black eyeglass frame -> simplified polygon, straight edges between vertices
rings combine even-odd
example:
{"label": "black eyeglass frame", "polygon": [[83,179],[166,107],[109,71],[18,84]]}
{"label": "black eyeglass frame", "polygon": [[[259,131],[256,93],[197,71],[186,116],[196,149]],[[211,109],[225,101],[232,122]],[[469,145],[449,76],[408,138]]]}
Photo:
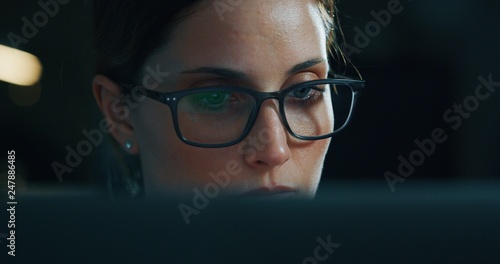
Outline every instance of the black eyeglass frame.
{"label": "black eyeglass frame", "polygon": [[[293,137],[303,140],[319,140],[331,137],[336,133],[344,129],[349,122],[351,118],[353,110],[360,92],[365,88],[365,80],[343,79],[336,79],[323,79],[304,82],[293,85],[283,90],[275,92],[261,92],[247,88],[235,86],[213,86],[196,88],[173,92],[159,92],[147,89],[141,86],[136,86],[136,88],[141,88],[140,93],[149,98],[169,106],[171,112],[175,130],[178,137],[182,142],[192,146],[206,148],[219,148],[228,147],[237,144],[242,141],[248,136],[256,121],[262,104],[265,100],[272,99],[277,99],[279,107],[280,119],[287,130]],[[249,117],[245,128],[240,137],[227,143],[217,144],[209,144],[194,142],[187,139],[181,133],[178,120],[178,114],[177,110],[179,100],[186,96],[202,92],[222,92],[220,91],[243,92],[248,94],[255,98],[255,107],[252,111]],[[304,87],[319,85],[319,84],[340,85],[346,85],[350,87],[352,92],[352,101],[348,116],[344,124],[338,129],[328,134],[320,136],[302,136],[293,132],[286,118],[284,101],[285,95],[289,94],[291,90],[298,90]]]}

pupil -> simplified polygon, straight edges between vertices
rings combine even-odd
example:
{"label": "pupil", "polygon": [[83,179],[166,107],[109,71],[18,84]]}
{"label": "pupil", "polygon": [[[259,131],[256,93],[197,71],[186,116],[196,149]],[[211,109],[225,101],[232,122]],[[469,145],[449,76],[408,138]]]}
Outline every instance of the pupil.
{"label": "pupil", "polygon": [[210,94],[207,98],[208,103],[213,104],[220,104],[225,98],[225,93],[220,92],[218,93],[214,93]]}
{"label": "pupil", "polygon": [[310,90],[309,88],[302,88],[299,90],[295,91],[295,96],[298,97],[302,98],[307,96]]}

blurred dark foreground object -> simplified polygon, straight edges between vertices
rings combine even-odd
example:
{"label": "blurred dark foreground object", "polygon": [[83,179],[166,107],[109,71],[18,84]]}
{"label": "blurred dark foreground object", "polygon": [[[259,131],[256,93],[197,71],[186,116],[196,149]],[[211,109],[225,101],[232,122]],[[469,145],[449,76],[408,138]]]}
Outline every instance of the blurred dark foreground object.
{"label": "blurred dark foreground object", "polygon": [[388,189],[359,184],[346,185],[336,184],[331,193],[325,191],[313,201],[233,201],[212,200],[186,223],[178,207],[181,202],[193,207],[191,199],[170,200],[149,202],[112,202],[93,197],[60,195],[26,195],[18,201],[16,216],[16,258],[8,256],[3,244],[1,252],[9,261],[1,263],[47,263],[500,263],[500,186],[498,182],[494,184],[463,184],[454,186],[425,184],[403,186],[393,194]]}

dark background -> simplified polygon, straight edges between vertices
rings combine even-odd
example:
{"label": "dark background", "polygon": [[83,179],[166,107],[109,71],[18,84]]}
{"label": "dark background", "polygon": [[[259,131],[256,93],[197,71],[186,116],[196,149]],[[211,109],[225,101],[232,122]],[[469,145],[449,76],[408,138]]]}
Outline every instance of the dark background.
{"label": "dark background", "polygon": [[[358,102],[355,114],[348,128],[333,138],[332,145],[326,161],[322,188],[330,183],[345,181],[368,181],[390,192],[383,174],[388,170],[397,174],[399,154],[406,158],[416,147],[414,140],[429,138],[434,128],[443,128],[449,138],[446,142],[437,146],[435,152],[403,182],[395,187],[410,185],[421,180],[440,180],[446,182],[498,179],[500,175],[500,123],[500,96],[497,91],[489,99],[480,102],[479,108],[455,131],[443,119],[443,113],[456,103],[461,104],[467,96],[473,95],[480,76],[487,78],[491,73],[494,81],[500,82],[499,66],[500,28],[498,21],[499,1],[445,0],[440,1],[422,0],[401,0],[402,12],[392,16],[391,22],[370,40],[369,45],[350,57],[367,83],[367,89]],[[74,148],[84,137],[81,130],[97,128],[101,116],[92,96],[90,87],[94,64],[91,21],[89,1],[73,1],[60,6],[60,11],[27,43],[18,47],[39,57],[44,67],[40,86],[24,88],[0,82],[0,144],[2,151],[15,149],[18,173],[25,179],[27,187],[49,185],[63,191],[68,186],[85,186],[97,177],[91,168],[92,160],[99,158],[99,151],[95,151],[59,183],[51,165],[55,160],[64,164],[68,145]],[[357,27],[365,31],[365,25],[374,19],[369,12],[387,9],[388,0],[345,0],[338,3],[339,15],[346,43],[353,45]],[[0,44],[10,46],[7,35],[10,31],[20,35],[24,16],[31,20],[34,13],[41,10],[36,1],[4,1],[0,2]],[[0,158],[3,165],[8,155],[4,153]],[[18,175],[18,189],[21,183]]]}
{"label": "dark background", "polygon": [[[422,166],[418,167],[405,184],[419,179],[462,180],[482,180],[500,177],[500,122],[500,97],[496,94],[481,102],[479,108],[454,131],[443,119],[443,114],[456,103],[463,104],[465,98],[474,94],[479,82],[477,77],[492,75],[494,80],[500,80],[499,60],[500,29],[496,12],[500,9],[499,3],[490,1],[400,1],[404,9],[399,15],[393,15],[391,23],[372,39],[369,46],[351,57],[367,82],[367,90],[360,100],[357,115],[346,131],[334,139],[326,174],[341,178],[383,181],[383,173],[388,170],[396,173],[399,162],[397,158],[400,154],[406,158],[417,148],[413,140],[430,138],[434,128],[443,128],[449,139],[443,144],[438,145],[433,155],[427,158]],[[343,1],[339,6],[347,43],[354,41],[354,27],[363,28],[371,19],[370,10],[378,11],[386,8],[387,1]]]}

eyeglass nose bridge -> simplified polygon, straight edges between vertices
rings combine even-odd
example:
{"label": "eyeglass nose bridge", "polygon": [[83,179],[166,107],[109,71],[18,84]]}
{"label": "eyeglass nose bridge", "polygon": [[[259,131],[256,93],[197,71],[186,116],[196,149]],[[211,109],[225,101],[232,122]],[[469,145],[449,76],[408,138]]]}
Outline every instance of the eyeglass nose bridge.
{"label": "eyeglass nose bridge", "polygon": [[269,100],[273,100],[273,99],[278,101],[278,112],[277,112],[280,122],[288,133],[293,136],[294,135],[285,119],[284,99],[283,98],[284,91],[277,91],[275,92],[255,92],[254,97],[256,100],[255,104],[255,108],[250,116],[250,118],[247,127],[244,132],[242,136],[243,139],[247,137],[255,125],[257,121],[258,117],[261,112],[261,108],[265,101]]}

